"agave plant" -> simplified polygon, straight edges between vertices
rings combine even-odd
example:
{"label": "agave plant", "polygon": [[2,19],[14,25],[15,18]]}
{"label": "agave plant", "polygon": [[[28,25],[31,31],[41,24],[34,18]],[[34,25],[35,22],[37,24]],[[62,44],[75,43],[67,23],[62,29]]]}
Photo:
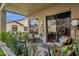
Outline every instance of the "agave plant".
{"label": "agave plant", "polygon": [[15,54],[16,48],[16,44],[17,44],[15,36],[11,33],[9,32],[1,32],[1,41],[3,41],[10,49],[11,47],[11,49]]}

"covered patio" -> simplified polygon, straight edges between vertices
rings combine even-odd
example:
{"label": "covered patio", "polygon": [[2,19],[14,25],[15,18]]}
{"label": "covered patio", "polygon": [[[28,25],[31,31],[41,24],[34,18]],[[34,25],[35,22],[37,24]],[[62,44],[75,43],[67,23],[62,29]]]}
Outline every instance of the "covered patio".
{"label": "covered patio", "polygon": [[[1,8],[0,6],[0,31],[2,32],[6,32],[6,18],[3,16],[5,16],[5,12],[3,11],[7,11],[5,10],[9,11],[23,15],[27,16],[28,20],[29,28],[28,29],[29,33],[31,31],[30,27],[31,29],[30,22],[30,21],[34,19],[38,19],[39,21],[39,27],[38,32],[39,30],[39,35],[42,34],[41,38],[44,44],[45,43],[50,43],[50,41],[52,46],[54,44],[52,43],[61,37],[59,35],[58,37],[59,34],[57,31],[62,28],[65,28],[63,30],[59,31],[59,32],[63,32],[63,31],[67,33],[62,34],[61,38],[63,36],[65,35],[69,37],[70,38],[75,39],[74,28],[71,26],[70,25],[71,20],[75,18],[79,18],[79,4],[63,4],[49,3],[24,3],[26,4],[18,3],[10,3],[12,4],[6,3],[2,3],[1,5],[0,3]],[[53,26],[55,27],[51,26],[49,28],[48,21],[49,23],[52,21],[49,22],[49,20],[55,20],[51,22],[55,22],[55,26]],[[76,36],[78,40],[79,38],[79,30],[75,30],[77,31]],[[62,21],[66,23],[66,22],[70,22],[67,24],[67,27],[63,24],[62,23],[61,25]],[[48,35],[52,30],[53,33],[50,37],[49,39],[49,35]],[[54,47],[58,49],[60,47]],[[60,53],[59,51],[58,53]],[[68,21],[65,21],[66,20]],[[59,22],[61,23],[58,23]],[[67,29],[67,32],[66,30]]]}

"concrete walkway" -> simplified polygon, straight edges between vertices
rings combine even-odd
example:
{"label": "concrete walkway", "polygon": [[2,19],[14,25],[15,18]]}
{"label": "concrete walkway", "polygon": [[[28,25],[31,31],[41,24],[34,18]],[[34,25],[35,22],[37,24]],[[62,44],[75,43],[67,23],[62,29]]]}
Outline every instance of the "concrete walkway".
{"label": "concrete walkway", "polygon": [[32,49],[31,52],[32,50],[31,56],[49,56],[49,52],[48,48],[49,46],[51,50],[52,49],[52,45],[50,43],[48,44],[41,43],[43,44],[37,43],[33,43],[35,44],[26,44],[26,46],[30,46],[35,45],[36,46],[35,55]]}
{"label": "concrete walkway", "polygon": [[38,45],[37,48],[36,56],[49,56],[49,52],[48,47],[51,49],[52,49],[52,45],[48,44],[41,44],[43,45]]}
{"label": "concrete walkway", "polygon": [[5,43],[0,41],[0,46],[6,55],[7,56],[16,56],[11,50],[11,49],[7,47]]}

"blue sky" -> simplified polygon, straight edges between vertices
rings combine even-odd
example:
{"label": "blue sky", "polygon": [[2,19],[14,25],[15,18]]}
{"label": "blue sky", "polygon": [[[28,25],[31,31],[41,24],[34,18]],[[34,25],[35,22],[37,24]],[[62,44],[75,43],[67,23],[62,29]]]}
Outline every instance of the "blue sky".
{"label": "blue sky", "polygon": [[11,21],[13,21],[26,18],[25,16],[13,13],[9,12],[6,12],[6,20]]}
{"label": "blue sky", "polygon": [[39,21],[34,19],[32,20],[31,21],[31,25],[38,24],[39,24]]}
{"label": "blue sky", "polygon": [[[27,18],[25,16],[13,13],[9,12],[6,11],[6,20],[9,21],[16,21],[17,20]],[[33,25],[36,24],[40,24],[38,23],[40,22],[34,19],[31,21],[32,26]]]}

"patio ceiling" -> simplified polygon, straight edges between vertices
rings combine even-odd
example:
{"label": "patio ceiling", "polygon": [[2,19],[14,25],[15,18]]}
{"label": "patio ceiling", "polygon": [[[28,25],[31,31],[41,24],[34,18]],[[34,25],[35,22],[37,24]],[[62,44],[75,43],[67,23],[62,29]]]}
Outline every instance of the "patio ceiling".
{"label": "patio ceiling", "polygon": [[8,5],[7,3],[5,9],[11,11],[25,15],[30,15],[36,12],[38,12],[46,8],[56,5],[55,3],[9,3]]}

